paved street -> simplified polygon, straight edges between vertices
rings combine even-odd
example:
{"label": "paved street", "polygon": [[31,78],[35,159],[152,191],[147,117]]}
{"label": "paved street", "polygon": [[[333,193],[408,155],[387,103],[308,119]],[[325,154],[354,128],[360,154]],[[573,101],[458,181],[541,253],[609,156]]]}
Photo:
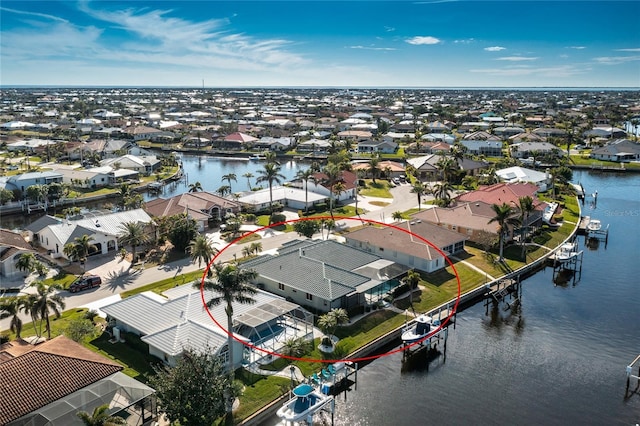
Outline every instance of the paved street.
{"label": "paved street", "polygon": [[[193,263],[187,258],[167,264],[141,270],[129,270],[129,262],[121,260],[120,256],[110,254],[91,258],[87,264],[87,272],[102,276],[103,284],[97,288],[74,294],[65,291],[61,292],[65,299],[67,310],[78,307],[89,307],[93,309],[112,303],[118,298],[118,294],[126,290],[134,289],[167,278],[176,277],[176,285],[184,284],[178,275],[199,269],[197,263]],[[394,199],[367,197],[358,196],[358,208],[368,211],[360,216],[363,218],[388,223],[392,222],[392,213],[396,211],[405,211],[417,206],[417,196],[411,192],[411,187],[408,183],[390,189]],[[300,237],[294,232],[285,233],[268,230],[260,231],[263,252],[276,249],[286,242]],[[240,257],[243,246],[237,244],[228,247],[216,261],[225,261],[232,260],[235,255]],[[217,249],[222,250],[226,245],[219,237],[218,233],[207,234]],[[351,227],[359,225],[360,221],[352,220],[337,221],[337,227]],[[8,330],[10,318],[0,321],[0,330]],[[383,208],[370,203],[375,201],[391,203]],[[285,212],[289,219],[297,218],[297,212]],[[30,322],[30,317],[23,315],[23,322]],[[257,227],[244,227],[245,231],[255,230]],[[423,197],[423,202],[428,198]]]}

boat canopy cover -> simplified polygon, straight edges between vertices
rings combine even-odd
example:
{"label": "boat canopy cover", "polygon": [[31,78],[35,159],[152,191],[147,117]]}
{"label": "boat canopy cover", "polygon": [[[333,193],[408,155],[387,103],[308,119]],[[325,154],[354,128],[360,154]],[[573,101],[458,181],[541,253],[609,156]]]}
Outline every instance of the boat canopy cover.
{"label": "boat canopy cover", "polygon": [[299,397],[303,397],[307,396],[313,392],[314,388],[309,384],[304,383],[297,386],[297,387],[293,389],[293,394]]}

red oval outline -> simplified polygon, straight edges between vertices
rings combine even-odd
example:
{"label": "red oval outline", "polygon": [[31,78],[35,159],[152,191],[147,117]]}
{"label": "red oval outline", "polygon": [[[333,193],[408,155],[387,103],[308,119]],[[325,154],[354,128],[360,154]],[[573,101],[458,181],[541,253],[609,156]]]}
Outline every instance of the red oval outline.
{"label": "red oval outline", "polygon": [[[373,360],[407,350],[410,348],[420,344],[431,337],[445,326],[456,312],[460,301],[461,293],[461,285],[459,275],[454,265],[446,254],[428,240],[403,228],[401,228],[395,225],[364,218],[340,216],[315,216],[288,220],[261,227],[255,230],[247,232],[232,241],[219,251],[207,265],[202,276],[200,290],[202,303],[212,321],[229,336],[245,346],[263,353],[281,358],[304,362],[317,363],[354,362],[368,361]],[[435,249],[438,253],[442,255],[454,272],[457,282],[457,296],[452,309],[448,316],[437,328],[421,339],[412,343],[407,345],[403,345],[399,348],[380,354],[355,358],[333,359],[319,359],[296,357],[282,354],[257,347],[236,337],[225,328],[215,319],[207,306],[204,294],[204,281],[211,266],[224,251],[234,244],[248,236],[270,228],[306,220],[332,220],[335,222],[339,220],[352,220],[390,227],[397,230],[413,236]]]}

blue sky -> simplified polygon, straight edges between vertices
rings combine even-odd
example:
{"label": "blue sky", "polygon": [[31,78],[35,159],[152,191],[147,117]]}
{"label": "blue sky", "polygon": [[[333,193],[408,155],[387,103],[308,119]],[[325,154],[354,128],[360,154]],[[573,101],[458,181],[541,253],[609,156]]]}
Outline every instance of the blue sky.
{"label": "blue sky", "polygon": [[2,85],[195,86],[220,87],[294,86],[371,87],[640,87],[640,1],[532,1],[391,1],[123,1],[1,1],[0,6],[0,81]]}

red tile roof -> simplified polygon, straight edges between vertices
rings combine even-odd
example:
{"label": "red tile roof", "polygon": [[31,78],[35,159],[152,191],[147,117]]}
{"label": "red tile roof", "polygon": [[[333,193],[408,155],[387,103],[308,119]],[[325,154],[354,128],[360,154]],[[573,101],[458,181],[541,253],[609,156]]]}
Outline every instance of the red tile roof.
{"label": "red tile roof", "polygon": [[536,195],[538,188],[534,183],[518,183],[501,183],[493,185],[481,187],[479,189],[463,194],[456,198],[456,202],[469,202],[473,203],[478,201],[486,203],[490,205],[495,204],[502,205],[503,203],[518,206],[520,197],[529,196],[533,198],[536,209],[544,209],[545,203],[539,201]]}
{"label": "red tile roof", "polygon": [[0,414],[0,424],[5,424],[21,417],[39,408],[122,370],[122,366],[87,349],[62,335],[47,342],[34,346],[24,354],[24,344],[16,345],[17,354],[11,359],[0,361]]}

